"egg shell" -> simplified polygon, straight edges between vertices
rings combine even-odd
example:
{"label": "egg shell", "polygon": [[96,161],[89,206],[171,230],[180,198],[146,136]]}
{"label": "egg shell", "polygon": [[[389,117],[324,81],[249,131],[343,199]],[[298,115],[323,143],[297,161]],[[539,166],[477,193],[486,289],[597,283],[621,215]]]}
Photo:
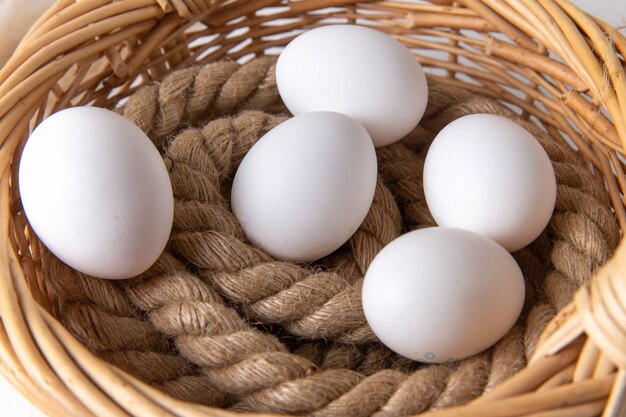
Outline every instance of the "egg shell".
{"label": "egg shell", "polygon": [[475,114],[462,117],[452,122],[439,132],[429,149],[425,161],[423,177],[425,197],[430,211],[439,226],[459,227],[483,234],[495,240],[510,251],[515,251],[529,244],[540,235],[550,220],[556,202],[556,178],[550,159],[540,144],[526,129],[507,118],[489,114]]}
{"label": "egg shell", "polygon": [[377,147],[386,145],[401,139],[417,125],[425,111],[428,94],[427,82],[423,70],[413,54],[402,44],[384,33],[367,27],[351,25],[330,25],[307,31],[290,42],[279,56],[276,68],[276,81],[281,96],[288,109],[295,115],[315,111],[333,111],[345,114],[355,119],[365,127]]}
{"label": "egg shell", "polygon": [[57,112],[43,121],[29,137],[21,157],[19,169],[19,188],[26,217],[38,237],[51,252],[72,268],[95,277],[111,279],[129,278],[145,271],[156,261],[168,241],[173,221],[173,193],[167,170],[159,153],[146,135],[135,125],[123,117],[109,110],[92,107],[76,107]]}
{"label": "egg shell", "polygon": [[369,267],[365,277],[362,292],[363,309],[368,323],[378,338],[388,347],[401,355],[417,361],[439,363],[457,360],[479,353],[497,342],[515,323],[522,309],[525,295],[525,283],[519,267],[510,254],[494,241],[472,232],[460,229],[435,227],[412,231],[397,238],[381,250]]}
{"label": "egg shell", "polygon": [[354,120],[344,115],[332,112],[311,112],[291,118],[277,126],[261,138],[245,156],[237,170],[232,187],[231,202],[233,212],[241,224],[249,240],[278,259],[307,262],[318,259],[336,250],[352,236],[364,219],[372,203],[377,179],[377,165],[374,147],[365,129]]}

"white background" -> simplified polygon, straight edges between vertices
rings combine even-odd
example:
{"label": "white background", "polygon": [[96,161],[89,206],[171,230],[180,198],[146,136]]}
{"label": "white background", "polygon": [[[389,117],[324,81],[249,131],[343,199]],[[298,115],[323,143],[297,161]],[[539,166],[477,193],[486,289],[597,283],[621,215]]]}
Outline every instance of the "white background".
{"label": "white background", "polygon": [[[30,404],[0,376],[0,415],[8,417],[41,417],[44,415]],[[626,0],[574,0],[575,3],[589,12],[598,16],[614,26],[626,26]],[[3,15],[10,12],[20,13],[19,7],[12,6],[7,3],[2,4],[4,0],[0,0],[0,11]],[[8,5],[9,7],[3,7]]]}

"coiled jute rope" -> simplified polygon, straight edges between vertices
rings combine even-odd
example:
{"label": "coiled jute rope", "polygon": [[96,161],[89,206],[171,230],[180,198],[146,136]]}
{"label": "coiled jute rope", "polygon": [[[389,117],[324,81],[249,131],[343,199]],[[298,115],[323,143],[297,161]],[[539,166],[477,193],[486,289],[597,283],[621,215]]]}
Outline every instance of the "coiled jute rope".
{"label": "coiled jute rope", "polygon": [[[310,265],[278,261],[248,243],[229,207],[229,187],[238,164],[257,139],[286,118],[276,90],[273,58],[263,57],[244,64],[221,62],[172,72],[160,82],[140,89],[118,110],[143,129],[164,152],[176,199],[174,228],[169,246],[156,264],[142,276],[123,282],[96,281],[70,270],[48,254],[46,258],[51,288],[59,302],[59,315],[68,329],[100,357],[177,397],[241,410],[293,414],[364,416],[401,416],[463,403],[491,389],[525,366],[546,323],[571,299],[577,287],[590,281],[593,271],[605,262],[617,244],[619,232],[602,179],[563,142],[554,140],[495,101],[431,82],[428,110],[420,126],[404,141],[378,149],[379,175],[374,201],[365,221],[349,242],[332,255]],[[558,182],[557,207],[548,228],[533,244],[514,254],[527,280],[527,302],[517,325],[490,350],[457,363],[441,365],[420,365],[395,355],[378,342],[364,319],[360,298],[361,282],[369,264],[384,245],[407,230],[434,225],[424,200],[421,177],[427,143],[450,121],[469,113],[498,113],[521,123],[535,134],[553,160]]]}

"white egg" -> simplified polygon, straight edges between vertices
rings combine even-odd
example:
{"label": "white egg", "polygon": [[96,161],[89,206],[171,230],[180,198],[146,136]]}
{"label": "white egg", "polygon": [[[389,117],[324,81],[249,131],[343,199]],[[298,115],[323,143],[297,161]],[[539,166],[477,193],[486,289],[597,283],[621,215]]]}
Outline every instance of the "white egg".
{"label": "white egg", "polygon": [[428,96],[427,82],[423,70],[413,54],[402,44],[384,33],[367,27],[350,25],[330,25],[307,31],[290,42],[280,55],[276,67],[276,81],[281,96],[288,109],[295,115],[315,111],[333,111],[345,114],[355,119],[365,127],[377,147],[393,143],[407,134],[417,125],[424,113]]}
{"label": "white egg", "polygon": [[375,257],[365,276],[362,293],[363,308],[368,323],[376,335],[387,347],[404,356],[417,361],[439,363],[457,360],[479,353],[494,344],[510,330],[522,310],[525,294],[525,285],[519,266],[508,252],[494,241],[472,232],[460,229],[435,227],[417,230],[401,236],[390,243]]}
{"label": "white egg", "polygon": [[173,220],[173,193],[167,170],[159,153],[149,139],[139,128],[123,117],[109,110],[91,107],[77,107],[61,111],[45,119],[30,136],[23,151],[19,168],[19,186],[23,207],[28,221],[39,238],[51,252],[72,268],[95,277],[111,279],[124,279],[140,274],[150,267],[162,252],[169,238]]}
{"label": "white egg", "polygon": [[313,112],[291,118],[277,126],[261,138],[250,150],[241,163],[236,173],[232,188],[231,203],[233,212],[241,224],[249,240],[278,259],[307,262],[318,259],[333,252],[349,239],[363,221],[372,203],[376,184],[377,164],[374,147],[365,129],[353,119],[341,114],[330,112]]}
{"label": "white egg", "polygon": [[425,195],[429,209],[438,225],[463,228],[485,235],[493,239],[510,251],[515,251],[527,245],[540,235],[550,220],[556,202],[556,178],[550,159],[538,141],[523,127],[504,117],[486,114],[475,114],[459,118],[442,129],[433,142],[426,156],[423,178]]}

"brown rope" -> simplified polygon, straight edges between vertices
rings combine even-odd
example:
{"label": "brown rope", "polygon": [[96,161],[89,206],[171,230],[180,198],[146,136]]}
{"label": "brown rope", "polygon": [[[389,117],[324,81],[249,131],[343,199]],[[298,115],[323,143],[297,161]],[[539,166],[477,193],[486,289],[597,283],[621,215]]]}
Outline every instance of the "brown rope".
{"label": "brown rope", "polygon": [[221,61],[201,67],[197,66],[169,73],[162,81],[142,88],[129,99],[119,110],[124,116],[139,126],[160,147],[167,136],[189,123],[199,124],[200,120],[248,109],[263,109],[267,111],[284,111],[277,90],[274,75],[276,58],[262,57],[253,60],[243,66],[233,61]]}
{"label": "brown rope", "polygon": [[[229,61],[173,72],[158,85],[145,87],[130,98],[121,111],[159,143],[180,131],[167,148],[166,158],[177,202],[171,246],[152,269],[140,278],[122,284],[121,289],[113,284],[97,291],[87,288],[66,296],[76,304],[88,304],[94,312],[78,314],[64,308],[65,324],[90,347],[133,372],[130,360],[143,355],[123,354],[121,360],[105,341],[120,343],[122,353],[133,342],[114,340],[128,326],[145,326],[134,312],[135,305],[146,315],[152,327],[173,340],[182,356],[202,369],[202,382],[209,392],[218,391],[238,410],[299,414],[362,416],[401,416],[466,402],[495,386],[523,367],[546,323],[613,250],[620,235],[602,182],[567,145],[555,142],[495,102],[431,82],[430,101],[424,121],[405,141],[378,150],[379,175],[374,203],[361,228],[341,250],[311,266],[277,261],[248,244],[228,205],[230,181],[241,159],[258,138],[285,118],[253,110],[180,132],[188,123],[201,123],[218,115],[250,108],[281,111],[273,77],[273,59],[261,58],[242,66]],[[424,154],[428,143],[445,124],[461,115],[478,112],[502,114],[529,127],[543,144],[554,163],[559,184],[556,212],[547,230],[535,243],[514,254],[528,282],[527,304],[517,327],[487,352],[454,364],[421,366],[399,357],[377,342],[364,319],[359,297],[363,274],[375,254],[402,231],[434,224],[425,204],[421,176]],[[251,326],[244,318],[271,326],[282,339]],[[296,345],[292,354],[282,341],[297,342],[294,336],[310,340]],[[111,308],[117,305],[127,306],[132,303],[129,311]],[[194,272],[188,269],[176,256],[192,265]],[[115,324],[101,324],[114,316]],[[162,352],[151,347],[143,352]],[[163,376],[171,370],[163,366]]]}
{"label": "brown rope", "polygon": [[[382,181],[378,181],[373,204],[362,226],[349,242],[361,271],[361,278],[353,282],[337,271],[321,271],[292,263],[275,261],[270,256],[246,243],[232,214],[226,212],[220,213],[220,221],[231,226],[231,230],[176,230],[171,241],[175,252],[199,268],[201,276],[212,283],[226,298],[245,306],[245,312],[252,318],[266,323],[281,324],[292,334],[308,339],[331,338],[346,342],[370,342],[376,340],[365,321],[360,302],[362,275],[376,253],[386,244],[399,235],[401,228],[401,217],[392,195]],[[285,119],[258,112],[245,112],[236,117],[211,122],[202,129],[191,129],[182,133],[171,143],[166,156],[171,163],[175,197],[181,201],[201,200],[205,204],[223,205],[225,200],[218,193],[219,185],[232,176],[234,170],[249,148],[267,131]],[[204,180],[193,181],[189,186],[178,186],[191,182],[183,180],[192,172],[199,176],[202,169]],[[193,221],[180,218],[180,223]]]}
{"label": "brown rope", "polygon": [[197,367],[177,354],[171,352],[170,341],[141,318],[138,311],[130,302],[127,296],[111,281],[91,278],[69,268],[48,252],[44,252],[44,263],[47,282],[57,299],[60,310],[59,315],[63,323],[74,336],[82,342],[99,357],[144,381],[179,399],[212,405],[219,405],[223,403],[222,396],[208,384],[208,380],[200,374]]}
{"label": "brown rope", "polygon": [[[248,350],[236,355],[233,350],[240,346],[239,338],[236,343],[228,341],[226,333],[206,335],[201,331],[188,334],[189,325],[185,321],[201,317],[223,331],[226,327],[215,321],[225,314],[213,306],[205,305],[219,302],[216,295],[190,303],[193,299],[191,294],[167,295],[166,289],[184,288],[181,284],[166,282],[156,291],[162,277],[156,276],[151,283],[141,282],[151,288],[150,293],[163,297],[162,302],[167,303],[176,298],[185,303],[185,307],[173,305],[166,310],[162,307],[149,313],[152,321],[160,330],[177,339],[178,348],[189,359],[202,365],[207,375],[212,376],[218,366],[220,377],[216,385],[240,399],[236,409],[260,411],[299,413],[303,412],[336,413],[338,405],[354,410],[355,406],[348,393],[357,392],[370,395],[381,390],[377,383],[380,378],[388,383],[387,377],[400,378],[388,371],[376,370],[364,380],[354,377],[355,383],[337,383],[344,377],[351,382],[353,375],[334,372],[311,373],[315,363],[308,361],[309,368],[303,368],[300,359],[296,362],[301,373],[292,370],[288,372],[281,367],[287,366],[282,362],[275,366],[297,379],[282,381],[289,386],[289,396],[285,395],[283,386],[271,386],[277,372],[272,361],[262,360]],[[293,264],[272,262],[268,256],[228,233],[206,230],[201,232],[189,232],[175,233],[171,243],[175,251],[205,270],[203,278],[215,284],[214,276],[232,275],[233,269],[238,277],[245,276],[240,282],[249,283],[251,291],[259,286],[270,286],[277,282],[286,282],[291,285],[288,289],[297,286],[294,281],[303,267]],[[443,407],[459,401],[465,401],[479,394],[489,383],[493,386],[524,366],[523,333],[520,329],[515,329],[493,349],[495,368],[491,367],[488,354],[462,362],[453,374],[460,377],[452,383],[448,383],[431,404],[433,408]],[[303,403],[299,394],[311,389],[312,382],[320,392],[328,384],[328,390],[334,392],[345,386],[347,391],[330,403]],[[202,131],[203,135],[182,134],[172,142],[172,147],[178,149],[183,145],[177,141],[192,138],[199,140],[204,135],[205,144],[211,142],[210,136],[206,136],[210,129],[210,123]],[[254,280],[255,274],[241,274],[242,268],[247,268],[255,262],[270,266],[258,273],[259,280]],[[236,132],[238,125],[248,125],[243,122],[247,117],[262,118],[259,114],[243,114],[229,120]],[[214,351],[226,348],[226,353],[235,357],[235,363],[216,363],[214,358],[225,356]],[[263,352],[267,352],[267,346],[255,336],[247,336],[246,350],[257,341]],[[174,167],[185,166],[185,161],[179,157],[182,153],[178,152],[174,155],[167,153]],[[143,309],[149,311],[148,307],[141,304],[144,297],[140,292],[132,291],[133,300]],[[303,298],[299,297],[281,307],[290,311],[292,307],[298,308]],[[267,280],[267,276],[277,271],[289,271],[286,277],[278,275],[276,279]],[[198,149],[207,149],[194,145],[194,164],[203,158]],[[379,357],[375,364],[390,368],[390,363]],[[269,381],[261,378],[250,381],[250,375],[268,375]],[[228,379],[222,379],[221,374],[227,366],[233,366],[227,373]],[[238,334],[243,331],[238,322],[232,331]],[[329,280],[327,284],[331,294],[337,290],[328,284],[336,281]],[[195,293],[208,293],[210,286],[203,290]],[[538,259],[529,255],[530,264]],[[209,339],[218,336],[219,344]],[[185,311],[190,318],[183,317],[180,311]],[[492,374],[491,369],[499,370],[499,374]],[[176,321],[176,327],[170,321],[173,317]],[[371,394],[367,391],[370,386],[374,387]],[[203,281],[196,281],[194,285],[201,285]],[[207,352],[211,352],[210,359],[206,358]],[[327,382],[323,375],[330,375]],[[181,267],[181,276],[186,275]],[[391,398],[386,397],[383,405]],[[225,285],[217,285],[222,290]],[[176,316],[171,311],[179,312]],[[284,362],[292,359],[283,358]]]}
{"label": "brown rope", "polygon": [[[145,311],[155,328],[174,339],[179,350],[184,357],[201,366],[211,385],[236,401],[235,408],[241,410],[299,414],[310,413],[322,415],[369,415],[378,409],[385,407],[390,415],[399,415],[398,406],[413,412],[456,404],[480,394],[489,380],[489,353],[480,355],[462,363],[459,367],[435,365],[422,368],[410,375],[400,371],[375,369],[369,377],[348,369],[330,369],[318,371],[315,363],[308,358],[310,354],[301,356],[289,353],[277,338],[253,328],[232,309],[225,305],[219,295],[203,280],[186,270],[183,264],[166,252],[154,267],[139,279],[128,281],[124,287],[131,301]],[[390,356],[387,350],[376,347],[378,354],[364,355],[371,360],[370,368]],[[405,391],[425,393],[396,405],[391,399]],[[342,355],[355,348],[331,346],[336,355]],[[333,361],[332,355],[323,353],[321,361]],[[364,395],[368,398],[368,402],[362,404]],[[423,401],[427,393],[430,401]],[[335,359],[342,365],[344,359]],[[335,368],[327,363],[326,368]],[[433,380],[436,375],[440,381]]]}
{"label": "brown rope", "polygon": [[[193,231],[175,234],[172,239],[173,249],[182,257],[200,269],[201,276],[212,283],[224,297],[239,304],[251,318],[267,323],[280,324],[293,334],[307,339],[328,338],[343,342],[366,343],[375,340],[364,319],[360,305],[360,289],[363,274],[372,258],[384,245],[399,234],[401,225],[396,202],[384,183],[394,192],[403,213],[404,227],[408,229],[434,224],[424,201],[421,179],[422,160],[400,143],[379,150],[381,178],[385,181],[379,181],[373,205],[361,228],[349,242],[361,276],[357,278],[343,275],[341,271],[321,272],[291,263],[277,262],[263,252],[249,245],[241,237],[240,230],[224,231]],[[549,229],[553,234],[552,262],[567,280],[574,280],[577,284],[567,286],[575,290],[593,270],[604,262],[617,243],[619,230],[608,208],[581,188],[569,186],[590,184],[592,175],[580,162],[575,154],[564,145],[546,145],[553,158],[570,158],[568,162],[556,162],[559,182],[557,207]],[[221,155],[220,166],[236,166],[238,160],[226,163],[225,153],[210,149],[215,142],[222,149],[228,147],[241,148],[240,156],[267,130],[281,119],[275,119],[267,126],[262,121],[274,116],[244,113],[234,118],[217,121],[218,133],[214,135],[212,122],[202,129],[184,133],[171,144],[175,151],[167,154],[176,167],[185,168],[185,155],[193,155],[193,165],[212,166],[212,155]],[[499,114],[508,114],[484,98],[472,107],[477,112],[498,109]],[[558,291],[547,294],[553,304],[563,305],[573,293]],[[448,108],[439,113],[442,125],[460,115]],[[194,152],[180,151],[190,136],[206,145],[193,145]],[[177,198],[193,200],[196,195],[180,190]],[[224,133],[225,123],[231,123],[231,135]],[[222,170],[222,177],[231,177],[234,171]],[[223,137],[236,143],[225,146]],[[425,124],[438,122],[432,118],[426,120]],[[574,259],[577,270],[573,268],[570,259]],[[237,145],[239,141],[245,142],[245,146]],[[260,129],[255,132],[251,125]]]}

